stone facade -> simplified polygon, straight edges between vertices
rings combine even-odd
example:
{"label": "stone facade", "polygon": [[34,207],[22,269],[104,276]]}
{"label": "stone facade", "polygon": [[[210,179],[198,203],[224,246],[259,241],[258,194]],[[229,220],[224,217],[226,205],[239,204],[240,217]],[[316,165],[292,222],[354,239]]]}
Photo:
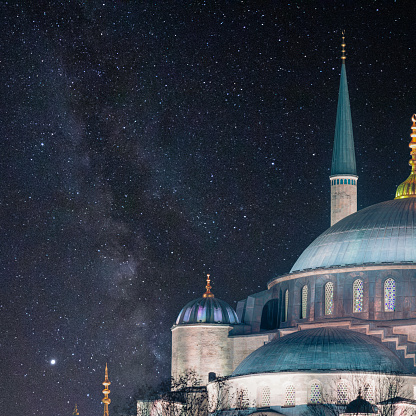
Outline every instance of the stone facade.
{"label": "stone facade", "polygon": [[331,176],[331,226],[347,216],[357,211],[357,176],[346,176]]}

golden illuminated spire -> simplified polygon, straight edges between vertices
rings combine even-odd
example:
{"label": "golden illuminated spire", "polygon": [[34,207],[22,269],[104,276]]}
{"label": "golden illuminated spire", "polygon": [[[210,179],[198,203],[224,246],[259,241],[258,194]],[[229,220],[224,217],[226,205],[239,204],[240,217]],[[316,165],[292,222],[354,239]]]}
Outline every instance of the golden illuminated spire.
{"label": "golden illuminated spire", "polygon": [[409,146],[411,150],[411,160],[408,162],[411,167],[411,173],[407,179],[402,183],[398,187],[396,193],[395,199],[412,198],[416,197],[416,114],[413,114],[412,119],[413,124],[411,128],[412,128],[411,139]]}
{"label": "golden illuminated spire", "polygon": [[74,407],[73,415],[78,416],[79,416],[79,413],[77,408],[77,404],[75,404],[75,409]]}
{"label": "golden illuminated spire", "polygon": [[346,58],[345,53],[345,45],[346,47],[345,40],[345,30],[343,30],[342,33],[342,45],[341,43],[342,49],[342,54],[341,58],[343,63],[344,63]]}
{"label": "golden illuminated spire", "polygon": [[213,298],[214,296],[214,294],[210,291],[212,287],[211,288],[210,281],[210,274],[207,274],[207,280],[206,291],[203,295],[204,298]]}
{"label": "golden illuminated spire", "polygon": [[103,391],[102,392],[105,396],[102,400],[103,405],[104,403],[104,416],[109,416],[109,411],[108,406],[111,402],[111,399],[108,398],[110,391],[107,387],[111,384],[108,378],[108,369],[107,364],[106,362],[105,375],[105,381],[102,383],[105,387]]}

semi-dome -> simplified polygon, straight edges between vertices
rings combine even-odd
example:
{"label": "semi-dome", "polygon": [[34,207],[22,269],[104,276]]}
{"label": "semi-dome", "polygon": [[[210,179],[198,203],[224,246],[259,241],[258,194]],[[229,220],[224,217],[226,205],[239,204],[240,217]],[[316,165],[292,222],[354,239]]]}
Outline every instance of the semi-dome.
{"label": "semi-dome", "polygon": [[314,269],[324,267],[343,266],[352,264],[359,265],[366,263],[391,263],[416,262],[416,198],[405,198],[392,200],[374,205],[357,212],[336,223],[312,242],[301,255],[292,268],[290,272],[296,272],[307,269]]}
{"label": "semi-dome", "polygon": [[236,313],[232,307],[226,302],[216,298],[210,290],[211,289],[210,280],[210,275],[207,275],[207,282],[206,291],[202,297],[191,301],[185,305],[179,314],[176,320],[176,325],[201,323],[220,324],[238,324],[240,323]]}
{"label": "semi-dome", "polygon": [[345,329],[324,327],[298,331],[275,340],[259,348],[242,361],[232,375],[237,376],[258,373],[308,371],[357,371],[397,373],[405,373],[404,368],[398,357],[378,340],[364,334]]}

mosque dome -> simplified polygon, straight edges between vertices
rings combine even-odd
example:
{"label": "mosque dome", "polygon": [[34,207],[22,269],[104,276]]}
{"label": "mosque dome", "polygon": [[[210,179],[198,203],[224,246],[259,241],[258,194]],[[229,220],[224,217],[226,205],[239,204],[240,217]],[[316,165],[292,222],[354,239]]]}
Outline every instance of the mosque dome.
{"label": "mosque dome", "polygon": [[216,298],[210,290],[211,289],[210,282],[210,275],[207,275],[207,282],[206,291],[201,298],[193,300],[186,304],[180,312],[176,320],[176,325],[204,323],[217,324],[238,324],[240,323],[236,313],[233,308],[224,301]]}
{"label": "mosque dome", "polygon": [[297,272],[307,269],[326,268],[349,265],[361,265],[367,263],[391,263],[416,262],[416,198],[402,198],[380,203],[361,210],[339,221],[314,240],[301,255],[292,268],[290,272]]}
{"label": "mosque dome", "polygon": [[257,373],[311,371],[357,371],[399,373],[404,373],[405,371],[397,356],[379,341],[376,339],[361,333],[345,329],[329,327],[323,327],[298,331],[275,340],[259,348],[242,361],[232,375],[237,376]]}
{"label": "mosque dome", "polygon": [[359,395],[356,399],[347,404],[344,414],[352,414],[356,415],[361,414],[373,414],[377,413],[377,407],[361,397],[361,395]]}

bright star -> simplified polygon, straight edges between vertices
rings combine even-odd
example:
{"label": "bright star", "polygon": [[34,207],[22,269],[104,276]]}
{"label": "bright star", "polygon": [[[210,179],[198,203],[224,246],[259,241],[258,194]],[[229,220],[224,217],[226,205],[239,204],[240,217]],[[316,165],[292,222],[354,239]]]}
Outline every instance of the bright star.
{"label": "bright star", "polygon": [[55,359],[51,359],[50,362],[51,365],[55,365],[56,364],[56,360]]}

